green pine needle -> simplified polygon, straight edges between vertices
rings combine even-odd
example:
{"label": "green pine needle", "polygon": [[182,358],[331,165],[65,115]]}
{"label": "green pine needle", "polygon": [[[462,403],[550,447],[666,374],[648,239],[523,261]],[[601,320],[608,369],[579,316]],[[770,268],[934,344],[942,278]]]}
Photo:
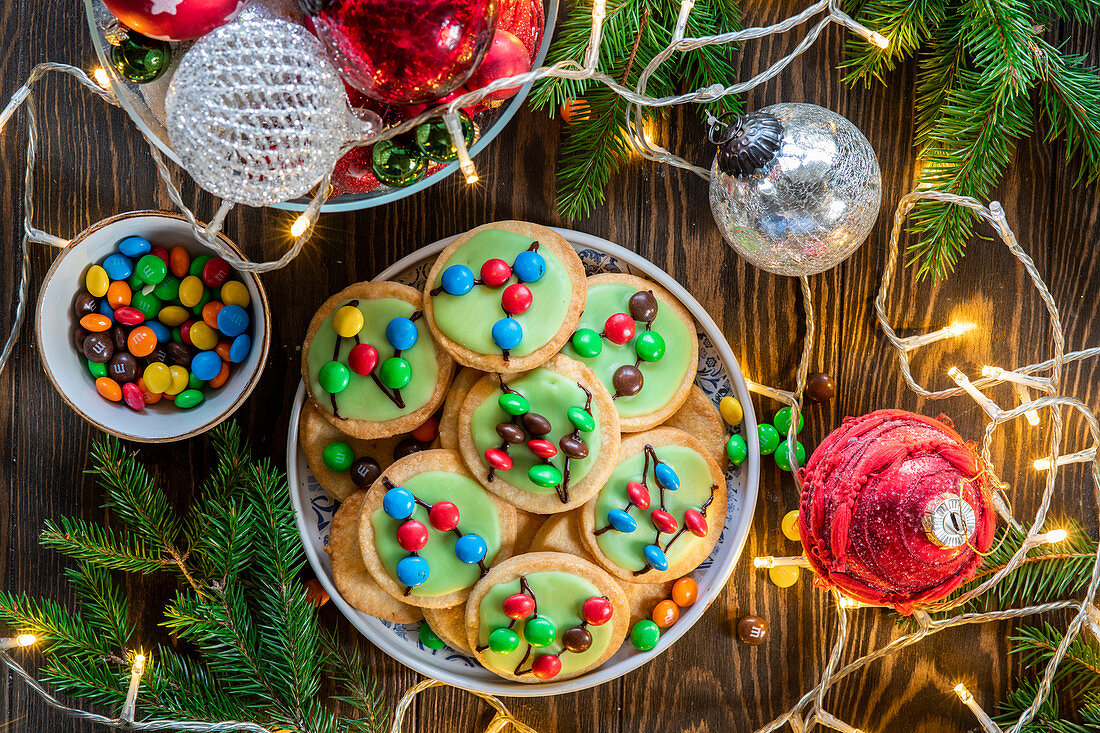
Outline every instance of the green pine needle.
{"label": "green pine needle", "polygon": [[152,553],[144,541],[125,531],[118,531],[83,520],[63,517],[57,522],[47,520],[40,539],[43,546],[55,550],[73,559],[110,569],[145,574],[163,570],[173,562],[159,553]]}

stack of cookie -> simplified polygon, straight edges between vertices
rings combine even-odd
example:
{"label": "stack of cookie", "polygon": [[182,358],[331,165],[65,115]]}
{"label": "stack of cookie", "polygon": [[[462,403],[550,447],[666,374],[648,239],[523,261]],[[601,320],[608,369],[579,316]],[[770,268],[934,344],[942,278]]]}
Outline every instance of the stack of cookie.
{"label": "stack of cookie", "polygon": [[336,587],[348,602],[365,613],[403,624],[423,618],[440,638],[502,677],[523,682],[564,679],[585,673],[609,659],[622,644],[632,623],[670,595],[672,582],[694,569],[714,548],[726,517],[725,430],[715,407],[694,383],[698,358],[696,327],[688,311],[660,285],[624,273],[588,276],[574,249],[552,229],[513,221],[485,225],[460,236],[439,254],[421,291],[393,282],[357,283],[327,300],[313,318],[303,348],[302,370],[309,395],[299,427],[301,445],[314,476],[341,504],[330,529],[329,552]]}

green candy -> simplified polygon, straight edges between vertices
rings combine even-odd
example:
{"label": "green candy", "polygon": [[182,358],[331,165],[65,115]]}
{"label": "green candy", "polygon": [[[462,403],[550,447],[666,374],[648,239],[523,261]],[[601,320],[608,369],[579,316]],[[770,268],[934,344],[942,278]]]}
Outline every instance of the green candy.
{"label": "green candy", "polygon": [[635,338],[635,350],[639,358],[647,362],[655,362],[660,360],[664,356],[666,348],[665,341],[661,335],[653,331],[644,331]]}
{"label": "green candy", "polygon": [[550,619],[542,616],[535,616],[526,622],[523,631],[524,637],[528,644],[534,647],[544,647],[548,646],[554,642],[556,638],[556,627]]}
{"label": "green candy", "polygon": [[380,368],[379,377],[383,384],[387,387],[393,389],[399,389],[406,386],[411,381],[412,375],[411,366],[407,360],[401,357],[392,357],[385,360]]}
{"label": "green candy", "polygon": [[571,342],[574,349],[581,357],[590,358],[597,356],[603,351],[603,342],[600,336],[595,330],[588,328],[581,328],[576,331],[573,336]]}
{"label": "green candy", "polygon": [[202,392],[197,389],[187,389],[176,396],[175,403],[176,407],[183,409],[189,409],[197,406],[203,402],[204,396]]}
{"label": "green candy", "polygon": [[162,282],[167,275],[168,271],[167,264],[158,256],[151,254],[146,254],[139,259],[135,267],[135,273],[146,283],[154,286]]}
{"label": "green candy", "polygon": [[107,377],[107,363],[97,363],[88,361],[87,366],[92,376],[97,379],[101,377]]}
{"label": "green candy", "polygon": [[745,460],[747,456],[747,446],[743,437],[739,434],[735,434],[730,436],[726,446],[726,453],[732,463],[736,466],[741,465]]}
{"label": "green candy", "polygon": [[350,445],[341,441],[335,441],[324,447],[322,458],[326,467],[335,472],[343,472],[348,470],[351,466],[354,460],[354,453]]}
{"label": "green candy", "polygon": [[163,301],[173,301],[177,299],[179,290],[180,280],[173,275],[168,275],[152,290],[152,294]]}
{"label": "green candy", "polygon": [[562,475],[560,471],[552,465],[546,464],[538,464],[531,467],[528,472],[528,476],[533,483],[544,488],[552,488],[558,486],[562,481]]}
{"label": "green candy", "polygon": [[[791,423],[791,417],[792,411],[790,407],[784,407],[776,413],[773,419],[773,424],[779,433],[785,437],[788,433]],[[804,426],[804,416],[800,411],[799,418],[799,424],[796,433],[801,431]]]}
{"label": "green candy", "polygon": [[331,394],[336,394],[346,389],[350,381],[350,371],[346,365],[336,361],[330,361],[322,366],[318,374],[318,380],[322,389]]}
{"label": "green candy", "polygon": [[758,427],[759,449],[761,455],[770,455],[775,451],[779,444],[781,439],[779,433],[773,425],[769,424],[760,424]]}
{"label": "green candy", "polygon": [[631,642],[639,651],[648,651],[654,648],[660,639],[660,629],[657,624],[650,620],[641,620],[636,623],[631,630],[630,636]]}
{"label": "green candy", "polygon": [[[781,470],[788,471],[792,471],[792,465],[790,461],[788,444],[785,438],[775,450],[774,459],[777,465]],[[800,442],[796,443],[796,454],[799,466],[804,466],[806,454],[804,445]]]}
{"label": "green candy", "polygon": [[596,426],[595,421],[592,415],[581,407],[574,406],[567,409],[567,416],[571,424],[577,429],[583,432],[592,432]]}
{"label": "green candy", "polygon": [[183,343],[182,334],[181,328],[178,326],[171,329],[171,341],[178,343]]}
{"label": "green candy", "polygon": [[202,292],[199,302],[191,309],[195,316],[201,318],[204,306],[211,301],[211,293],[209,288],[204,286]]}
{"label": "green candy", "polygon": [[133,291],[131,298],[131,306],[137,309],[144,315],[147,320],[152,320],[158,315],[162,307],[160,299],[151,294],[145,294],[139,291]]}
{"label": "green candy", "polygon": [[516,650],[519,645],[519,637],[512,629],[505,627],[501,627],[496,629],[490,633],[488,640],[489,649],[495,653],[502,654],[507,654]]}
{"label": "green candy", "polygon": [[135,293],[141,290],[145,284],[138,273],[134,272],[127,281],[131,289],[131,291]]}
{"label": "green candy", "polygon": [[187,274],[201,278],[202,271],[208,261],[212,260],[212,256],[208,255],[201,255],[193,260]]}
{"label": "green candy", "polygon": [[418,629],[419,640],[422,645],[430,649],[436,650],[444,648],[445,644],[431,628],[427,623],[421,622]]}
{"label": "green candy", "polygon": [[514,416],[520,416],[529,412],[530,408],[529,402],[523,396],[518,394],[504,393],[498,399],[498,404],[503,411]]}
{"label": "green candy", "polygon": [[193,374],[189,372],[188,379],[188,389],[197,390],[201,390],[205,385],[205,381],[199,379]]}

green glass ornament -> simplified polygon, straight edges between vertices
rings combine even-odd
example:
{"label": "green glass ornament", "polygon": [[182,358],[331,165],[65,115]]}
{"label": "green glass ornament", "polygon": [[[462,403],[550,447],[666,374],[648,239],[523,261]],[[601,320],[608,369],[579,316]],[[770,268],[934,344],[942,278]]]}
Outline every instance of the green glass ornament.
{"label": "green glass ornament", "polygon": [[[449,162],[457,160],[458,152],[447,126],[442,118],[433,118],[416,127],[414,133],[417,147],[422,154],[429,159],[438,162]],[[469,148],[473,144],[476,138],[476,128],[471,118],[464,113],[459,112],[465,145]]]}
{"label": "green glass ornament", "polygon": [[170,65],[171,57],[170,45],[166,42],[153,39],[131,31],[118,45],[110,47],[110,63],[122,77],[136,84],[150,83],[161,77]]}
{"label": "green glass ornament", "polygon": [[602,340],[598,333],[594,330],[589,328],[582,328],[575,332],[572,338],[572,345],[575,351],[581,356],[585,358],[591,358],[597,356],[602,352],[603,344]]}
{"label": "green glass ornament", "polygon": [[[789,457],[789,450],[787,441],[784,439],[774,452],[774,460],[779,468],[784,471],[792,471],[792,466]],[[806,454],[804,445],[800,442],[796,442],[796,454],[799,466],[804,466]]]}
{"label": "green glass ornament", "polygon": [[781,440],[779,433],[773,425],[764,423],[758,425],[759,450],[761,455],[770,455],[775,451]]}
{"label": "green glass ornament", "polygon": [[526,622],[523,629],[524,637],[528,644],[534,647],[546,647],[553,643],[556,637],[556,628],[553,622],[548,618],[541,616],[535,616]]}
{"label": "green glass ornament", "polygon": [[[784,438],[787,434],[791,423],[791,417],[792,411],[790,407],[784,407],[776,413],[773,419],[773,425]],[[796,433],[801,431],[804,426],[804,416],[800,411],[799,418],[799,424]]]}
{"label": "green glass ornament", "polygon": [[375,143],[372,149],[372,170],[381,183],[394,187],[407,187],[422,179],[428,167],[427,160],[416,147],[414,142],[404,136]]}
{"label": "green glass ornament", "polygon": [[488,641],[489,649],[495,653],[502,654],[507,654],[517,650],[519,643],[519,637],[514,631],[508,628],[503,627],[495,629],[489,636]]}
{"label": "green glass ornament", "polygon": [[666,348],[665,341],[661,335],[653,331],[644,331],[637,336],[635,343],[635,349],[639,358],[647,362],[655,362],[660,360],[664,356]]}
{"label": "green glass ornament", "polygon": [[427,648],[435,650],[441,649],[446,645],[431,628],[427,623],[421,622],[418,629],[418,635],[421,644]]}

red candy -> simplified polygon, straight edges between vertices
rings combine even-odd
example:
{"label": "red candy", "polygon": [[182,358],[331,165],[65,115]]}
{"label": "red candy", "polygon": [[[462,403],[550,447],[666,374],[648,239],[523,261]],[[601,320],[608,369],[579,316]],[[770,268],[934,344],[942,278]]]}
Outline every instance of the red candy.
{"label": "red candy", "polygon": [[123,400],[128,407],[135,411],[142,411],[146,403],[142,390],[135,382],[129,382],[122,385],[121,389]]}
{"label": "red candy", "polygon": [[693,509],[687,509],[684,514],[684,523],[687,530],[698,537],[706,537],[709,528],[705,516],[697,510]]}
{"label": "red candy", "polygon": [[210,287],[219,287],[225,283],[231,274],[231,269],[228,263],[223,259],[219,257],[214,257],[207,262],[202,269],[201,278],[204,283]]}
{"label": "red candy", "polygon": [[491,287],[498,287],[504,284],[511,276],[511,267],[503,260],[496,257],[485,262],[482,266],[480,272],[481,279],[484,284]]}
{"label": "red candy", "polygon": [[557,447],[550,441],[542,439],[532,439],[527,442],[527,446],[537,457],[547,459],[557,455]]}
{"label": "red candy", "polygon": [[366,344],[358,344],[350,350],[348,357],[348,363],[351,370],[357,374],[365,376],[369,375],[374,369],[378,362],[378,352],[372,345]]}
{"label": "red candy", "polygon": [[170,265],[170,254],[168,250],[162,246],[153,244],[149,253],[161,259],[166,265]]}
{"label": "red candy", "polygon": [[145,320],[144,314],[136,308],[129,306],[123,306],[115,310],[115,320],[123,325],[132,326],[142,324]]}
{"label": "red candy", "polygon": [[533,301],[533,296],[528,286],[523,283],[514,283],[505,288],[501,300],[503,309],[508,313],[513,315],[520,314],[529,309]]}
{"label": "red candy", "polygon": [[399,526],[396,533],[398,544],[405,550],[411,552],[415,552],[423,548],[427,543],[429,535],[427,527],[419,521],[413,520],[408,520]]}
{"label": "red candy", "polygon": [[663,533],[671,534],[676,532],[678,528],[678,524],[674,517],[669,512],[662,510],[656,510],[651,513],[650,518],[652,523],[656,529]]}
{"label": "red candy", "polygon": [[582,607],[582,616],[589,625],[596,626],[600,626],[606,623],[612,618],[613,612],[613,608],[609,600],[604,597],[591,597],[585,601]]}
{"label": "red candy", "polygon": [[416,440],[423,443],[429,443],[434,440],[438,433],[438,422],[434,416],[428,418],[424,423],[411,432],[411,436]]}
{"label": "red candy", "polygon": [[429,521],[434,528],[440,531],[450,531],[458,526],[460,519],[460,513],[459,509],[455,504],[445,501],[441,501],[434,504],[429,513]]}
{"label": "red candy", "polygon": [[625,344],[633,338],[635,334],[635,323],[633,319],[630,315],[623,313],[618,313],[610,316],[606,321],[604,327],[604,333],[609,340],[616,344],[621,345]]}
{"label": "red candy", "polygon": [[544,680],[552,679],[561,671],[562,665],[561,661],[558,656],[551,654],[545,654],[536,657],[532,664],[532,672],[538,678]]}
{"label": "red candy", "polygon": [[650,504],[650,498],[647,489],[640,483],[632,481],[627,484],[627,495],[631,502],[640,509],[644,510],[648,508]]}
{"label": "red candy", "polygon": [[190,331],[191,327],[195,322],[192,318],[180,325],[180,335],[182,342],[188,345],[193,345],[190,338]]}
{"label": "red candy", "polygon": [[522,593],[511,595],[503,602],[503,609],[506,616],[511,619],[516,620],[522,620],[533,614],[535,607],[535,603],[532,597]]}
{"label": "red candy", "polygon": [[510,470],[513,465],[512,459],[508,454],[501,450],[494,448],[490,448],[485,451],[485,457],[488,462],[494,469],[504,471]]}

